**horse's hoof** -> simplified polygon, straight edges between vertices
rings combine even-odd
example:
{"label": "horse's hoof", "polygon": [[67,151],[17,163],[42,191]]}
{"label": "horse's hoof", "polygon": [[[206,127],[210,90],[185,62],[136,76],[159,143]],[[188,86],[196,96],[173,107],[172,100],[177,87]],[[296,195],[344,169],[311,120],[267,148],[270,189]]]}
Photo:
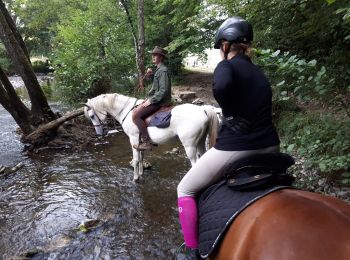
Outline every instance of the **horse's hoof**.
{"label": "horse's hoof", "polygon": [[139,177],[137,178],[134,177],[133,180],[134,183],[138,183],[139,181]]}

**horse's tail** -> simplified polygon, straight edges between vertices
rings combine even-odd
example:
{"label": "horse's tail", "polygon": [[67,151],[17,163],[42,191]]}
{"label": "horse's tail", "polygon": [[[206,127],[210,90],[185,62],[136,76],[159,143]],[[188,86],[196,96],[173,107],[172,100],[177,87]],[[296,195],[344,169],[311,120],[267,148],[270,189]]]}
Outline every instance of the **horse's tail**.
{"label": "horse's tail", "polygon": [[218,117],[216,113],[213,109],[209,108],[205,108],[205,111],[207,115],[209,120],[208,131],[209,148],[213,147],[215,145],[217,136],[217,133],[219,125],[219,121]]}

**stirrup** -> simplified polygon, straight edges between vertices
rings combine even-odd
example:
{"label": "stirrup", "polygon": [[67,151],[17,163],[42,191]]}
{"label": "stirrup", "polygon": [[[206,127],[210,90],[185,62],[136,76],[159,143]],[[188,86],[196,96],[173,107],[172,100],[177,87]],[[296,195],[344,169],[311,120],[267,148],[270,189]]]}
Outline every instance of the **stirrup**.
{"label": "stirrup", "polygon": [[185,246],[185,242],[183,242],[177,249],[175,253],[175,257],[174,260],[177,260],[177,257],[182,248]]}
{"label": "stirrup", "polygon": [[[179,257],[180,251],[185,251],[184,248],[191,251],[190,254],[194,254],[192,255],[185,255],[185,258],[182,257],[182,259],[189,259],[189,256],[191,260],[197,260],[202,259],[199,253],[198,249],[193,249],[186,247],[185,242],[178,247],[175,253],[175,260],[179,260]],[[181,257],[180,258],[181,260]]]}

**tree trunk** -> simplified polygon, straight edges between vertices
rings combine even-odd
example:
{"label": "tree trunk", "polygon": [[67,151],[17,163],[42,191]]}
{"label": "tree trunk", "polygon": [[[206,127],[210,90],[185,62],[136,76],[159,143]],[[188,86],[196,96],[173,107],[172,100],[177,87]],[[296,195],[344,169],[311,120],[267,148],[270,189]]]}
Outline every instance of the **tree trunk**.
{"label": "tree trunk", "polygon": [[38,125],[43,122],[52,120],[56,118],[55,114],[52,111],[47,102],[47,100],[40,86],[32,68],[26,49],[23,49],[21,45],[22,40],[17,40],[18,38],[22,39],[21,37],[15,28],[11,28],[11,24],[14,24],[11,18],[12,22],[8,22],[9,16],[10,16],[3,2],[0,0],[0,38],[4,44],[7,51],[12,61],[17,72],[22,78],[28,91],[31,103],[32,121],[32,125]]}
{"label": "tree trunk", "polygon": [[31,124],[31,112],[20,99],[17,95],[13,87],[0,65],[0,103],[12,116],[16,122],[22,130],[25,135],[29,133],[35,128]]}
{"label": "tree trunk", "polygon": [[23,40],[20,34],[17,30],[15,23],[8,12],[5,5],[1,0],[0,2],[0,12],[2,12],[5,17],[8,24],[16,39],[20,45],[25,54],[30,63],[30,58],[29,53]]}
{"label": "tree trunk", "polygon": [[145,35],[144,14],[144,0],[138,0],[138,39],[137,54],[138,52],[137,58],[137,62],[138,66],[137,67],[138,71],[139,85],[139,89],[142,90],[144,89],[144,83],[145,67],[144,63],[145,57]]}
{"label": "tree trunk", "polygon": [[145,75],[144,56],[145,39],[144,30],[144,0],[138,0],[138,38],[137,36],[129,9],[125,0],[120,0],[121,3],[126,13],[129,25],[130,26],[133,39],[134,42],[135,54],[136,65],[138,74],[138,85],[139,83],[138,89],[141,90],[144,88],[144,75]]}

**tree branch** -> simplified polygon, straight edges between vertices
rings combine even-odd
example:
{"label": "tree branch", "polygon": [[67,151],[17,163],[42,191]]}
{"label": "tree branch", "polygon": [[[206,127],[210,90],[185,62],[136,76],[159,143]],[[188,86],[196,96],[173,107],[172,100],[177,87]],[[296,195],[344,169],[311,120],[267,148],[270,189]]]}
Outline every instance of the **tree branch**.
{"label": "tree branch", "polygon": [[50,141],[56,136],[56,132],[57,128],[65,122],[84,114],[84,112],[83,108],[81,108],[74,111],[69,112],[64,115],[63,116],[44,125],[39,126],[37,129],[28,135],[22,138],[22,141],[26,143],[37,144],[41,145]]}

